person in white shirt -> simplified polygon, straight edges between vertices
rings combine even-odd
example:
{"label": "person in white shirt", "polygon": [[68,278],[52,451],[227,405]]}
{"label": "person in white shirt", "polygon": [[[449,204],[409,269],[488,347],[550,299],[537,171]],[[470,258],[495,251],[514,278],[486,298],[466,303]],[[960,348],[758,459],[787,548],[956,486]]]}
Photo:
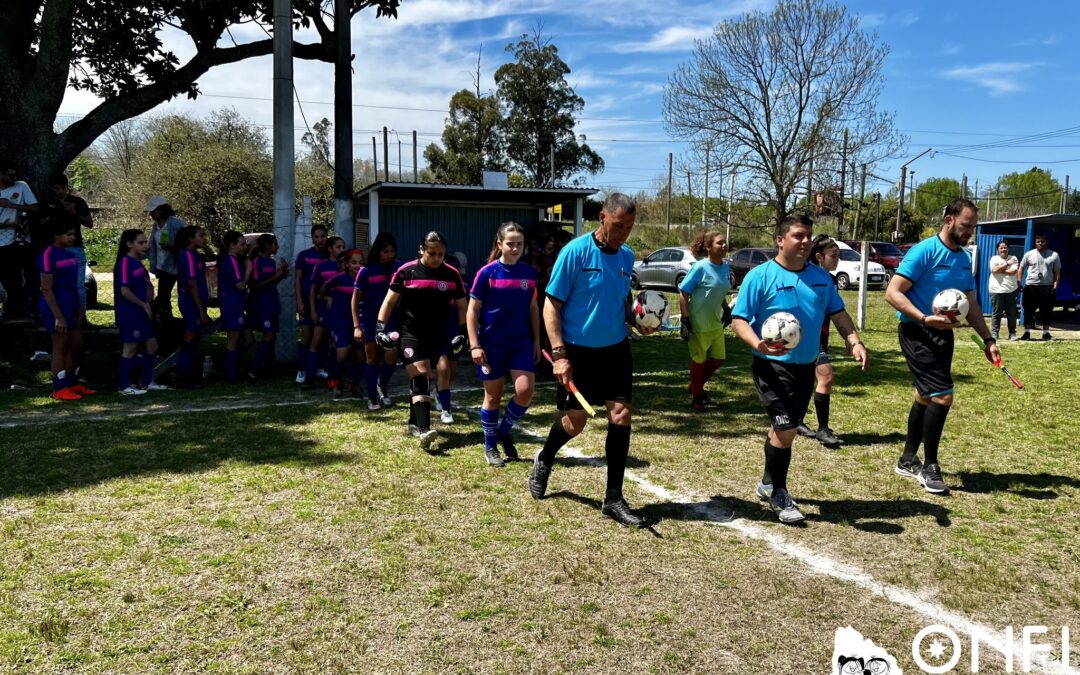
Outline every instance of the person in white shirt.
{"label": "person in white shirt", "polygon": [[990,294],[992,313],[991,335],[994,339],[998,339],[1002,316],[1006,316],[1009,338],[1012,342],[1017,340],[1016,327],[1018,310],[1017,299],[1019,285],[1017,275],[1019,263],[1015,256],[1010,255],[1008,244],[1002,240],[998,245],[996,254],[990,261],[990,276],[988,280],[988,290]]}
{"label": "person in white shirt", "polygon": [[1036,328],[1036,311],[1043,325],[1042,340],[1051,340],[1050,322],[1061,272],[1061,263],[1058,254],[1048,248],[1046,235],[1038,233],[1035,237],[1035,249],[1027,252],[1020,261],[1020,266],[1017,272],[1018,281],[1026,272],[1024,280],[1023,303],[1024,332],[1020,340],[1030,340],[1030,331]]}
{"label": "person in white shirt", "polygon": [[30,245],[24,222],[28,215],[38,211],[37,200],[27,183],[17,180],[17,171],[13,162],[0,160],[0,282],[6,290],[8,297],[5,303],[5,314],[10,317],[20,317],[30,309],[36,275],[35,271],[33,250]]}

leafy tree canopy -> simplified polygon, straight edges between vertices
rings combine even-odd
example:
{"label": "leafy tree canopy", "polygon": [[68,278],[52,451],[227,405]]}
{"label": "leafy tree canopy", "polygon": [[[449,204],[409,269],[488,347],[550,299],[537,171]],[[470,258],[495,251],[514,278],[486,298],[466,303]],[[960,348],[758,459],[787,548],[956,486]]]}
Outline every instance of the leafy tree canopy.
{"label": "leafy tree canopy", "polygon": [[498,100],[491,96],[478,95],[466,88],[453,95],[450,101],[450,110],[442,136],[442,147],[432,142],[424,151],[424,157],[436,180],[443,182],[475,185],[481,183],[483,171],[506,171],[508,167],[503,146],[502,124],[503,120]]}

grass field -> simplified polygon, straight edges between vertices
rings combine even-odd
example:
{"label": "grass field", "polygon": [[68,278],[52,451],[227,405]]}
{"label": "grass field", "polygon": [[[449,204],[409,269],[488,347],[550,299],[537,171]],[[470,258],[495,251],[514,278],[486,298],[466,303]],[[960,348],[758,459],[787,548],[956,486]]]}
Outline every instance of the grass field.
{"label": "grass field", "polygon": [[[0,670],[7,672],[593,672],[828,673],[835,629],[849,624],[896,656],[905,672],[920,672],[911,659],[911,639],[926,624],[973,621],[997,630],[1044,624],[1059,660],[1061,626],[1080,627],[1080,481],[1076,455],[1080,342],[1002,344],[1006,361],[1027,386],[1017,393],[962,335],[954,364],[959,392],[942,441],[942,466],[953,495],[935,498],[893,472],[911,398],[909,376],[896,344],[895,323],[878,293],[871,296],[869,373],[839,359],[832,425],[848,443],[837,452],[798,438],[789,485],[809,518],[806,527],[782,527],[754,496],[766,420],[748,377],[748,351],[729,337],[730,362],[709,387],[719,405],[703,415],[688,410],[686,347],[673,335],[635,342],[635,420],[626,497],[655,523],[650,530],[627,531],[598,516],[603,489],[603,424],[593,423],[554,467],[548,498],[536,503],[526,493],[527,461],[492,470],[483,461],[477,416],[445,429],[438,456],[425,455],[405,432],[403,405],[374,413],[298,391],[288,381],[121,400],[106,392],[79,405],[53,406],[38,390],[0,393]],[[552,386],[542,385],[518,442],[529,457],[554,417]],[[481,398],[463,377],[456,404],[474,410]],[[984,647],[981,672],[1004,672],[1002,658]],[[964,656],[955,672],[969,672],[966,636]]]}

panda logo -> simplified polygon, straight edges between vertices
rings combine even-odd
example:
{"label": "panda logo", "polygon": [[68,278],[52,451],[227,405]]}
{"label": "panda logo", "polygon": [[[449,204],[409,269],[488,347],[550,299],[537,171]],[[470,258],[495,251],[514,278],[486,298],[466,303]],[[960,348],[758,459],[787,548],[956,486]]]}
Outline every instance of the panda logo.
{"label": "panda logo", "polygon": [[448,283],[444,281],[440,281],[437,286],[439,291],[446,291],[448,287]]}
{"label": "panda logo", "polygon": [[529,281],[526,279],[522,279],[520,282],[520,286],[522,290],[527,290],[529,287]]}

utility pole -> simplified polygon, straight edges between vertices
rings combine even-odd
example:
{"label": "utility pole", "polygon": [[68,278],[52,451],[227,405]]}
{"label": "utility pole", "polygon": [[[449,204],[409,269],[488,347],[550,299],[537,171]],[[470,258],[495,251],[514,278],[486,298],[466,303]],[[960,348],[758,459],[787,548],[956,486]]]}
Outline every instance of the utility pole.
{"label": "utility pole", "polygon": [[874,193],[875,209],[875,216],[874,239],[879,241],[880,237],[880,209],[881,197],[880,193]]}
{"label": "utility pole", "polygon": [[840,188],[840,202],[837,227],[838,237],[843,239],[844,227],[844,202],[846,179],[848,142],[849,132],[845,127],[841,157]]}
{"label": "utility pole", "polygon": [[372,145],[373,159],[372,163],[373,173],[373,182],[378,182],[378,166],[377,143],[377,137],[372,135]]}
{"label": "utility pole", "polygon": [[736,172],[734,166],[730,175],[729,192],[728,207],[727,220],[726,239],[730,247],[731,237],[731,230],[733,219],[733,212],[734,192]]}
{"label": "utility pole", "polygon": [[[860,331],[865,328],[867,293],[867,279],[868,267],[867,260],[869,244],[863,234],[860,274],[858,316],[857,317]],[[860,235],[861,214],[864,196],[868,164],[862,163],[861,168],[859,199],[856,209],[854,228],[854,237],[859,239]]]}
{"label": "utility pole", "polygon": [[1060,213],[1066,213],[1068,206],[1068,200],[1070,192],[1070,177],[1066,174],[1061,207]]}
{"label": "utility pole", "polygon": [[704,181],[702,203],[701,225],[703,229],[707,229],[707,205],[709,186],[710,158],[711,146],[711,142],[706,144],[705,160]]}
{"label": "utility pole", "polygon": [[398,166],[398,177],[399,183],[402,179],[402,142],[399,136],[397,140],[398,150]]}
{"label": "utility pole", "polygon": [[336,46],[334,93],[335,141],[334,176],[334,208],[335,232],[344,239],[347,248],[355,247],[355,224],[353,214],[353,130],[351,28],[351,0],[335,0],[334,19]]}
{"label": "utility pole", "polygon": [[671,220],[671,208],[673,184],[672,185],[673,158],[673,154],[669,152],[668,161],[668,170],[666,212],[666,224],[667,230],[670,234]]}
{"label": "utility pole", "polygon": [[[273,230],[279,243],[279,260],[291,260],[293,256],[295,217],[295,156],[293,96],[293,53],[292,0],[273,0],[273,147]],[[280,326],[281,339],[277,340],[276,357],[279,362],[286,362],[295,357],[296,333],[295,293],[293,283],[284,283],[278,290],[285,319]]]}
{"label": "utility pole", "polygon": [[693,199],[692,195],[691,172],[687,170],[688,198],[688,233],[692,225],[692,215]]}
{"label": "utility pole", "polygon": [[864,163],[861,167],[861,172],[859,196],[859,201],[856,207],[856,212],[854,228],[854,238],[858,239],[860,235],[861,214],[863,202],[865,194],[865,188],[868,166]]}
{"label": "utility pole", "polygon": [[914,208],[917,189],[917,184],[915,178],[915,171],[909,171],[909,177],[910,189],[909,208]]}
{"label": "utility pole", "polygon": [[962,183],[962,187],[961,191],[962,193],[962,197],[966,199],[968,194],[968,180],[966,174],[963,174]]}
{"label": "utility pole", "polygon": [[384,181],[389,183],[389,153],[388,134],[388,130],[386,126],[384,126],[382,131],[384,156],[383,162],[384,170]]}
{"label": "utility pole", "polygon": [[412,130],[412,151],[413,173],[413,182],[418,182],[418,159],[417,150],[418,146],[417,141],[417,130]]}
{"label": "utility pole", "polygon": [[553,141],[550,147],[549,158],[549,163],[550,177],[549,186],[554,188],[555,184],[555,147]]}
{"label": "utility pole", "polygon": [[904,200],[907,170],[907,166],[923,156],[932,151],[932,148],[928,148],[921,153],[901,166],[901,175],[898,199],[898,207],[895,228],[893,238],[894,241],[899,241],[904,205]]}
{"label": "utility pole", "polygon": [[816,200],[815,200],[812,186],[813,176],[813,157],[811,157],[809,161],[806,186],[807,203],[810,214],[814,213],[816,209]]}

